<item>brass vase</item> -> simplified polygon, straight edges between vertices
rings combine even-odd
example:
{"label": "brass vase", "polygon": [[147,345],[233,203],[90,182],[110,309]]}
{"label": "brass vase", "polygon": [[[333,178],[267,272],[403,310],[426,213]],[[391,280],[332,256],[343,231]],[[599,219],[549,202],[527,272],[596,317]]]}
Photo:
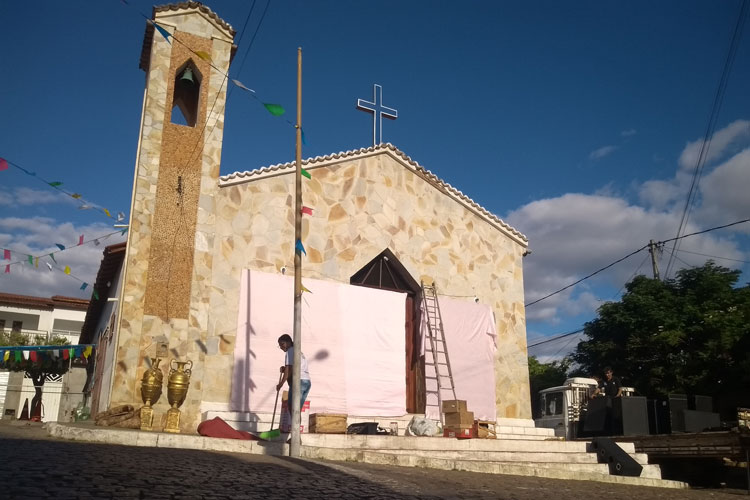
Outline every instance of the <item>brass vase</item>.
{"label": "brass vase", "polygon": [[167,387],[168,388],[167,395],[171,408],[168,410],[166,424],[164,428],[165,432],[179,433],[180,407],[183,403],[186,397],[189,387],[189,383],[193,364],[190,360],[183,362],[174,359],[170,361],[170,369]]}
{"label": "brass vase", "polygon": [[141,395],[144,405],[141,409],[140,415],[141,423],[140,428],[143,430],[152,430],[153,416],[153,410],[152,405],[157,403],[162,393],[163,379],[163,372],[159,369],[160,357],[151,358],[151,368],[145,371],[142,378]]}

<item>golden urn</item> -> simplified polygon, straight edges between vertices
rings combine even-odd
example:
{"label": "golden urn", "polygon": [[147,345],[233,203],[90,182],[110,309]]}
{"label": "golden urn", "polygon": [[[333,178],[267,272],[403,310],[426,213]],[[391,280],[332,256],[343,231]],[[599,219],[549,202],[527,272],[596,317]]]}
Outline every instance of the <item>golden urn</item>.
{"label": "golden urn", "polygon": [[171,406],[167,413],[167,420],[164,430],[167,432],[179,433],[180,407],[183,403],[187,395],[193,363],[189,360],[184,362],[173,359],[170,362],[170,369],[167,387],[167,395],[169,403]]}
{"label": "golden urn", "polygon": [[153,410],[152,405],[157,403],[162,393],[163,377],[163,372],[159,369],[160,357],[151,358],[151,367],[145,371],[142,378],[141,395],[144,405],[141,409],[140,415],[141,419],[141,424],[140,426],[142,430],[152,430],[153,416]]}

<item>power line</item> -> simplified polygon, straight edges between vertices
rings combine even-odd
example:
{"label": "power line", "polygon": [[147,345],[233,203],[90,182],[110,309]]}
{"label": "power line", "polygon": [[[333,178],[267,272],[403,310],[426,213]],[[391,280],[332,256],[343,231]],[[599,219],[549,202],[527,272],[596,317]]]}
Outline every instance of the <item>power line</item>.
{"label": "power line", "polygon": [[532,344],[527,346],[527,349],[535,347],[544,344],[556,341],[560,339],[580,333],[584,331],[584,328],[563,334]]}
{"label": "power line", "polygon": [[[705,165],[721,107],[728,83],[729,77],[742,34],[746,12],[747,0],[743,0],[735,26],[730,44],[724,64],[718,87],[715,94],[708,122],[694,170],[692,179],[676,236],[679,237],[687,224],[692,207],[697,197],[699,181]],[[675,238],[675,242],[672,246],[665,274],[666,279],[670,274],[675,257],[675,253],[679,248],[679,240]]]}
{"label": "power line", "polygon": [[[541,298],[526,304],[525,307],[529,307],[574,286],[591,277],[638,253],[648,247],[648,244],[615,261],[572,283]],[[712,231],[729,227],[748,222],[750,222],[750,218],[749,218],[718,226],[661,241],[655,243],[658,245],[662,245],[669,242],[683,239],[688,237],[706,233]]]}
{"label": "power line", "polygon": [[707,254],[678,249],[678,252],[686,253],[696,255],[713,258],[730,261],[742,263],[750,264],[750,261],[735,259]]}
{"label": "power line", "polygon": [[617,264],[638,253],[648,247],[648,245],[644,245],[644,246],[611,263],[608,265],[601,268],[578,280],[577,281],[547,295],[529,303],[525,304],[525,308],[542,301],[567,289],[572,287],[597,274]]}
{"label": "power line", "polygon": [[743,223],[750,222],[750,218],[737,221],[723,225],[714,227],[707,229],[691,233],[659,242],[656,244],[662,244],[692,236],[701,234],[706,233],[712,231],[729,227]]}
{"label": "power line", "polygon": [[553,355],[549,357],[555,359],[564,349],[566,349],[575,338],[576,337],[570,337],[570,339],[553,354]]}
{"label": "power line", "polygon": [[631,275],[628,279],[618,290],[612,297],[613,300],[616,297],[620,294],[627,284],[629,282],[636,276],[650,255],[646,254],[639,265],[636,269]]}

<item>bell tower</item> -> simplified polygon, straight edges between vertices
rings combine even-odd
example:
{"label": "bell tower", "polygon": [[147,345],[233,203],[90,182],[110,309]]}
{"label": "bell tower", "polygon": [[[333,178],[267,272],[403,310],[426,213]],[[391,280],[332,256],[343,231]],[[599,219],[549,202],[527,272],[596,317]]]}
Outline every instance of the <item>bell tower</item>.
{"label": "bell tower", "polygon": [[[214,200],[218,188],[228,70],[234,51],[234,29],[205,6],[193,0],[153,8],[152,19],[147,23],[140,63],[146,74],[146,81],[134,181],[117,342],[117,348],[109,406],[128,404],[140,405],[140,378],[148,367],[148,358],[157,355],[165,359],[161,365],[168,365],[171,359],[193,362],[191,382],[182,410],[181,428],[194,430],[198,420],[203,378],[208,361],[206,350],[209,316],[208,308],[212,268]],[[164,413],[168,407],[166,393],[154,408],[156,417]]]}

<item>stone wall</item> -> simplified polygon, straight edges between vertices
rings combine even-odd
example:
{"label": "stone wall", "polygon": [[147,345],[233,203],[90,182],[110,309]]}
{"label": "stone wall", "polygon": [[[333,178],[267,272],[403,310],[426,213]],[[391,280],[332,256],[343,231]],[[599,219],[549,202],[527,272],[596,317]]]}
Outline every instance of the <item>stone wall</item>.
{"label": "stone wall", "polygon": [[[165,11],[156,15],[157,22],[175,36],[170,44],[157,31],[153,36],[135,178],[115,364],[110,406],[121,404],[141,404],[140,380],[160,344],[167,344],[167,353],[162,365],[166,378],[170,359],[190,359],[193,363],[193,379],[182,411],[181,430],[193,433],[200,420],[199,408],[203,389],[203,376],[209,355],[205,346],[211,343],[207,323],[209,303],[213,229],[213,199],[217,190],[223,131],[223,114],[227,83],[223,75],[228,71],[233,37],[208,17],[194,9],[190,12]],[[178,70],[190,58],[203,76],[198,123],[193,128],[170,123],[173,84]],[[165,383],[164,394],[155,408],[155,427],[168,409]],[[207,51],[211,57],[211,65],[187,49]],[[182,176],[183,196],[176,196],[176,178]]]}

